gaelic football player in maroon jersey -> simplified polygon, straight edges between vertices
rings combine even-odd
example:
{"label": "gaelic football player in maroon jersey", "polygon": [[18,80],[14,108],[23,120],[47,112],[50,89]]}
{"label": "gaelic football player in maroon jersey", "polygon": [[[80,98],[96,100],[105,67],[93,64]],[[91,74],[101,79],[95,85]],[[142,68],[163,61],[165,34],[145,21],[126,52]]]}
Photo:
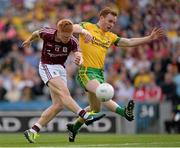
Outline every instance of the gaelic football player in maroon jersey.
{"label": "gaelic football player in maroon jersey", "polygon": [[80,27],[73,28],[73,24],[70,20],[66,19],[61,19],[57,24],[57,29],[49,28],[43,28],[37,31],[33,32],[29,38],[23,42],[22,47],[26,47],[30,46],[31,42],[36,39],[41,38],[43,41],[43,46],[40,63],[39,64],[39,73],[41,78],[44,82],[49,88],[52,100],[52,104],[49,108],[44,111],[39,119],[32,127],[32,128],[25,131],[24,134],[28,142],[32,143],[36,142],[36,138],[38,137],[38,133],[42,127],[46,125],[65,107],[71,111],[75,113],[84,119],[85,119],[87,125],[88,125],[101,118],[106,115],[102,113],[92,114],[88,113],[84,110],[75,102],[71,96],[67,86],[66,72],[64,64],[68,56],[71,52],[74,53],[74,61],[77,65],[81,64],[83,59],[79,50],[78,40],[71,34],[76,33],[83,33],[87,42],[91,40],[91,36],[90,33]]}

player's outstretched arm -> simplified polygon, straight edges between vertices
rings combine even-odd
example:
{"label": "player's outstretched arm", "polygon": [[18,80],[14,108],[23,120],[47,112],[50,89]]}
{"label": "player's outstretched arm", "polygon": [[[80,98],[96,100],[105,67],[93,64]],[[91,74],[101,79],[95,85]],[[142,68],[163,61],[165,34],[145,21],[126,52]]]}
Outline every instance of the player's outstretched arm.
{"label": "player's outstretched arm", "polygon": [[137,46],[143,44],[148,43],[154,40],[161,39],[159,38],[165,37],[165,33],[163,29],[161,28],[154,28],[151,33],[150,35],[144,37],[138,38],[129,38],[131,39],[125,38],[121,38],[119,42],[118,41],[118,46],[125,47],[130,47]]}
{"label": "player's outstretched arm", "polygon": [[34,40],[39,38],[40,37],[39,34],[39,30],[35,31],[31,34],[31,36],[26,39],[22,44],[22,47],[29,47],[30,46],[32,41],[34,41]]}
{"label": "player's outstretched arm", "polygon": [[73,31],[74,33],[83,34],[85,37],[85,43],[86,43],[90,42],[93,38],[93,37],[90,32],[84,29],[78,24],[74,24],[73,27]]}

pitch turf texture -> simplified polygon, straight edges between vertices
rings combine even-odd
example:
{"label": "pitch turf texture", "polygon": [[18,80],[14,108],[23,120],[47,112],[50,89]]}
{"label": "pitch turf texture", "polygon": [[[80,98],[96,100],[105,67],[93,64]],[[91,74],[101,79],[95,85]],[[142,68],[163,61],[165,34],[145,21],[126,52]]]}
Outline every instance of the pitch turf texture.
{"label": "pitch turf texture", "polygon": [[180,135],[126,135],[106,134],[79,134],[76,140],[77,141],[73,143],[69,143],[67,139],[67,134],[44,134],[46,133],[41,134],[37,141],[37,143],[31,144],[27,142],[23,135],[24,134],[19,133],[15,134],[2,134],[1,132],[0,137],[0,147],[52,147],[102,147],[109,147],[107,148],[114,147],[180,147]]}

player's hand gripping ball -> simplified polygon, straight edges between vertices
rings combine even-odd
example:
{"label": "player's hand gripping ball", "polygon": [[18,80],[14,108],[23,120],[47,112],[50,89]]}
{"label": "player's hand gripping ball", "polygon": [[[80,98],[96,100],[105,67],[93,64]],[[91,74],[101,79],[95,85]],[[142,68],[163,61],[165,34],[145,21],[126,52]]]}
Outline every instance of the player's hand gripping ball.
{"label": "player's hand gripping ball", "polygon": [[114,88],[108,83],[103,83],[99,85],[96,90],[96,96],[101,102],[105,102],[108,101],[113,98],[114,94]]}

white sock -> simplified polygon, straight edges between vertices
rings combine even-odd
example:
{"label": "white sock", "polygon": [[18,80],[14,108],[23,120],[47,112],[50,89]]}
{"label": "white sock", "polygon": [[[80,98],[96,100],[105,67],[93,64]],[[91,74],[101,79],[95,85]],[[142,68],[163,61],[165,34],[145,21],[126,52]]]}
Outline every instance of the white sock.
{"label": "white sock", "polygon": [[[42,127],[39,123],[35,123],[30,130],[32,133],[36,133],[40,131]],[[35,127],[33,128],[33,127]],[[34,129],[34,128],[36,128]],[[37,129],[37,128],[39,128]]]}
{"label": "white sock", "polygon": [[89,114],[90,113],[88,113],[84,110],[83,109],[79,109],[77,112],[77,114],[81,117],[86,120],[88,118]]}
{"label": "white sock", "polygon": [[82,109],[79,109],[77,112],[78,116],[79,114],[80,113]]}
{"label": "white sock", "polygon": [[84,119],[87,119],[89,115],[89,113],[87,113],[84,115]]}
{"label": "white sock", "polygon": [[33,129],[31,127],[30,132],[34,133],[38,133]]}
{"label": "white sock", "polygon": [[39,123],[35,123],[36,126],[40,129],[42,129],[42,127]]}

